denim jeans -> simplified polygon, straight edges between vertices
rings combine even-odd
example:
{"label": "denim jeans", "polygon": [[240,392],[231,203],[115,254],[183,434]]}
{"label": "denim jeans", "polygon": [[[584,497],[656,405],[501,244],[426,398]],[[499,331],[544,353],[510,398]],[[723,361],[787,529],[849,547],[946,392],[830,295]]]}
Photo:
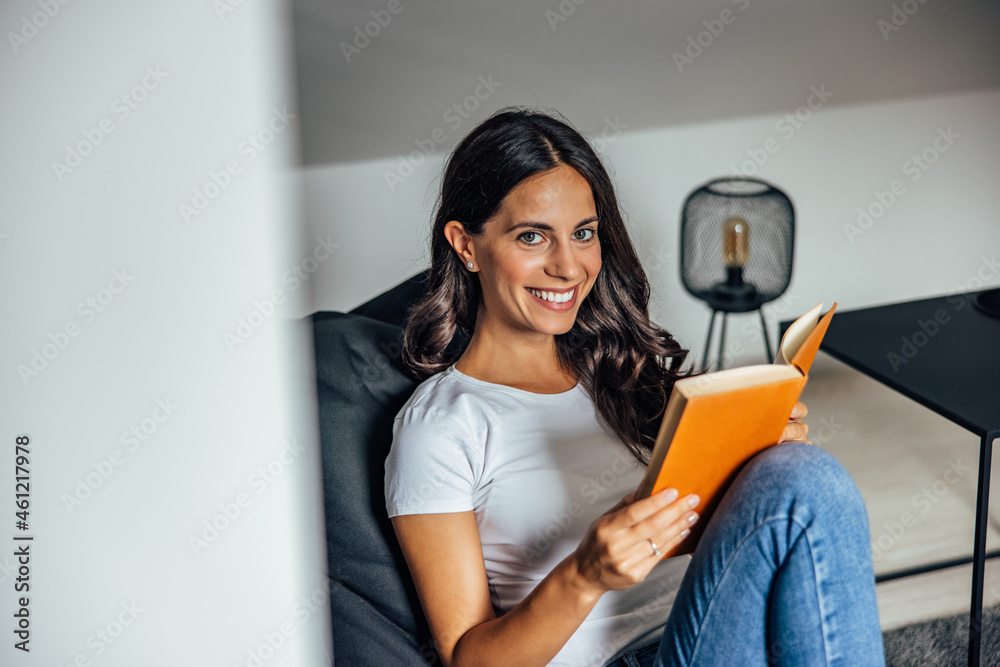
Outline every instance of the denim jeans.
{"label": "denim jeans", "polygon": [[722,665],[825,665],[885,665],[877,608],[867,514],[857,488],[837,459],[815,445],[793,442],[769,448],[751,460],[734,481],[705,530],[682,581],[660,640],[629,652],[608,664],[614,667],[658,667]]}

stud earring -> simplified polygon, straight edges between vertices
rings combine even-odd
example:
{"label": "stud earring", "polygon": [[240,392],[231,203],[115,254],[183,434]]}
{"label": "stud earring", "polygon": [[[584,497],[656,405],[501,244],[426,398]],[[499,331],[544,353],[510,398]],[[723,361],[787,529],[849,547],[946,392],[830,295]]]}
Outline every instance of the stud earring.
{"label": "stud earring", "polygon": [[474,263],[471,261],[470,260],[467,264],[468,268],[471,269],[474,267]]}

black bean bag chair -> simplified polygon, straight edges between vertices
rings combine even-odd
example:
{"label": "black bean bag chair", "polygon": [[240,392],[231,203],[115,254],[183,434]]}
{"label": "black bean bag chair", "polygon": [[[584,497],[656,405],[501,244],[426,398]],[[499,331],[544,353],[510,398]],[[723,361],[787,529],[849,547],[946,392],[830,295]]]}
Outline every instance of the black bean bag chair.
{"label": "black bean bag chair", "polygon": [[310,316],[314,335],[320,442],[322,456],[334,661],[335,665],[432,665],[440,663],[408,569],[384,508],[384,462],[391,446],[393,419],[418,383],[403,371],[399,358],[407,307],[421,297],[426,289],[426,270],[349,312],[318,312]]}

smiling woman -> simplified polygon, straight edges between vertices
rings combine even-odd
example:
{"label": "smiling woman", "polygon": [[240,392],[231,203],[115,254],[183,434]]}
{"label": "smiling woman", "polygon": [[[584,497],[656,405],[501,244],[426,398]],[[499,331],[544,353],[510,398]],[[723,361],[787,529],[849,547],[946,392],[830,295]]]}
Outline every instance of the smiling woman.
{"label": "smiling woman", "polygon": [[[481,379],[549,394],[579,382],[595,401],[604,420],[640,462],[646,463],[667,398],[687,354],[668,333],[648,320],[649,285],[626,229],[611,178],[588,142],[568,124],[552,116],[526,110],[501,112],[483,122],[459,143],[446,166],[438,210],[432,225],[429,299],[416,307],[406,329],[403,359],[421,380],[452,365]],[[530,290],[564,293],[573,288],[572,300],[563,305],[532,295]],[[472,338],[464,350],[452,342],[468,335]]]}
{"label": "smiling woman", "polygon": [[[699,498],[668,490],[634,501],[667,400],[688,352],[648,317],[649,285],[628,234],[609,175],[588,142],[566,122],[537,110],[513,109],[494,114],[461,140],[448,161],[432,230],[429,293],[408,315],[402,361],[421,383],[395,416],[392,447],[385,463],[385,503],[444,665],[831,664],[878,664],[882,659],[866,513],[856,487],[839,464],[822,450],[802,442],[770,448],[747,465],[729,489],[691,558],[659,559],[690,532]],[[799,405],[782,440],[805,439],[804,406]]]}

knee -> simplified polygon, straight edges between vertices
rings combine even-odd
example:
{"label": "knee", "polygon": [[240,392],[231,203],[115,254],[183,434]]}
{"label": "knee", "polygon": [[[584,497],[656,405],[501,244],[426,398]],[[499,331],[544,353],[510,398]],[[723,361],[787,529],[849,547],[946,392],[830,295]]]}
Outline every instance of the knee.
{"label": "knee", "polygon": [[828,514],[831,510],[847,519],[867,521],[867,515],[861,495],[849,473],[833,455],[818,446],[802,442],[789,442],[768,448],[759,454],[748,464],[746,472],[786,501],[810,513],[818,512]]}

